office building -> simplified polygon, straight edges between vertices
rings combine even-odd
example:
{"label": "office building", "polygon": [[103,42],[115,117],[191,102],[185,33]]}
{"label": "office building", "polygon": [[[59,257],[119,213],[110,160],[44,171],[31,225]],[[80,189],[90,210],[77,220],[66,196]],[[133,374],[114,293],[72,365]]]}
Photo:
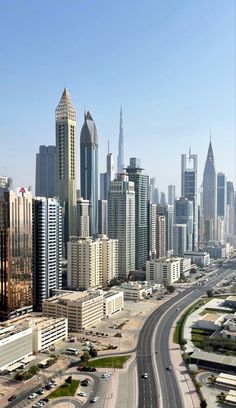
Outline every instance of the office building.
{"label": "office building", "polygon": [[7,189],[8,190],[13,188],[13,183],[11,178],[4,176],[0,176],[0,197],[3,197],[4,195],[4,191]]}
{"label": "office building", "polygon": [[66,246],[71,236],[76,236],[76,196],[77,190],[76,179],[76,113],[71,101],[71,99],[67,89],[65,88],[56,110],[55,118],[56,120],[56,195],[59,199],[63,210],[63,247],[64,255],[66,255]]}
{"label": "office building", "polygon": [[104,173],[100,173],[100,200],[104,200],[106,199],[107,183],[107,174],[106,172]]}
{"label": "office building", "polygon": [[128,281],[130,282],[125,282],[118,286],[113,287],[114,290],[123,293],[123,295],[125,300],[135,300],[135,301],[139,300],[143,300],[149,296],[150,295],[152,295],[152,286],[148,284],[146,282]]}
{"label": "office building", "polygon": [[90,235],[90,224],[89,211],[90,213],[89,204],[89,200],[86,200],[82,198],[78,198],[80,199],[77,199],[77,237],[89,237]]}
{"label": "office building", "polygon": [[96,288],[106,286],[109,281],[118,276],[118,241],[115,239],[109,239],[105,236],[102,236],[97,239],[87,238],[73,239],[68,244],[68,286],[74,290],[83,289]]}
{"label": "office building", "polygon": [[227,182],[226,177],[224,173],[217,173],[217,217],[220,217],[224,219],[226,218],[226,213],[227,195]]}
{"label": "office building", "polygon": [[98,224],[97,216],[98,218],[98,208],[97,210],[98,202],[98,138],[96,126],[90,112],[86,112],[84,116],[84,123],[81,130],[80,141],[80,180],[81,196],[85,199],[90,201],[90,230],[92,236],[96,236],[97,232]]}
{"label": "office building", "polygon": [[11,190],[4,192],[4,196],[0,198],[0,320],[7,320],[16,316],[32,310],[32,194],[26,188],[22,187],[13,191]]}
{"label": "office building", "polygon": [[35,196],[41,197],[52,198],[56,196],[56,146],[50,146],[40,145],[38,154],[36,152],[36,165],[35,188]]}
{"label": "office building", "polygon": [[160,192],[160,204],[163,205],[167,204],[166,199],[165,193],[164,192]]}
{"label": "office building", "polygon": [[108,199],[108,237],[114,239],[118,239],[119,252],[118,269],[119,277],[126,278],[129,274],[129,272],[135,270],[135,194],[134,183],[128,180],[128,176],[124,174],[120,174],[119,179],[112,182],[110,184]]}
{"label": "office building", "polygon": [[105,199],[107,200],[108,198],[108,194],[110,182],[114,180],[115,178],[115,170],[113,154],[109,151],[109,141],[108,143],[108,151],[106,159],[106,179],[107,177],[106,184],[106,195]]}
{"label": "office building", "polygon": [[149,180],[148,176],[142,173],[141,163],[140,159],[134,158],[130,158],[130,164],[126,170],[130,181],[134,183],[135,195],[135,266],[136,270],[141,269],[146,266],[146,261],[148,258],[148,188]]}
{"label": "office building", "polygon": [[123,173],[125,168],[124,151],[124,143],[123,126],[123,122],[122,107],[120,110],[120,114],[119,133],[119,139],[118,148],[117,167],[117,173]]}
{"label": "office building", "polygon": [[56,295],[48,299],[43,302],[43,314],[48,317],[54,317],[56,318],[63,317],[68,319],[68,330],[73,332],[77,332],[92,326],[100,321],[103,317],[103,294],[100,293],[100,291],[89,292],[71,291],[62,291]]}
{"label": "office building", "polygon": [[159,198],[159,190],[156,188],[155,187],[153,194],[153,203],[157,205],[157,203],[158,205],[160,201]]}
{"label": "office building", "polygon": [[108,201],[106,200],[99,200],[98,203],[98,234],[101,235],[108,235]]}
{"label": "office building", "polygon": [[166,247],[166,217],[162,215],[157,215],[156,220],[156,255],[157,259],[164,258],[166,257],[166,252],[167,254]]}
{"label": "office building", "polygon": [[164,216],[165,218],[165,224],[166,230],[165,235],[166,239],[165,246],[167,253],[168,256],[172,254],[173,252],[173,226],[174,220],[173,207],[167,204],[157,204],[156,208],[157,212],[157,216]]}
{"label": "office building", "polygon": [[167,258],[165,259],[147,261],[146,266],[146,279],[149,283],[154,284],[163,284],[166,286],[172,284],[180,279],[180,258]]}
{"label": "office building", "polygon": [[156,257],[156,242],[157,234],[156,230],[157,226],[156,213],[156,204],[152,204],[151,202],[148,202],[148,252],[149,260],[150,260]]}
{"label": "office building", "polygon": [[156,187],[155,188],[156,184],[156,181],[154,177],[152,179],[151,177],[149,181],[148,194],[148,201],[151,201],[149,202],[154,203],[154,191]]}
{"label": "office building", "polygon": [[[215,231],[216,225],[215,226],[216,218],[216,175],[215,168],[213,151],[211,141],[210,141],[203,175],[203,214],[204,222],[208,220],[212,220],[213,224],[213,235],[215,235]],[[205,235],[206,242],[207,240]]]}
{"label": "office building", "polygon": [[54,198],[36,197],[33,199],[32,212],[32,239],[33,247],[32,263],[33,285],[33,306],[35,311],[42,311],[42,302],[51,295],[51,289],[62,289],[62,209],[59,202]]}
{"label": "office building", "polygon": [[187,251],[184,255],[186,258],[190,258],[192,263],[193,264],[194,264],[201,267],[208,266],[210,263],[210,256],[207,252],[201,251]]}
{"label": "office building", "polygon": [[183,257],[187,249],[187,225],[185,224],[174,224],[173,229],[173,255]]}
{"label": "office building", "polygon": [[196,251],[198,248],[198,192],[198,157],[196,154],[192,154],[190,149],[189,155],[183,154],[181,156],[181,196],[186,198],[193,203],[193,229],[192,240],[193,238],[192,247]]}
{"label": "office building", "polygon": [[168,185],[168,204],[172,206],[174,206],[174,204],[176,197],[176,186],[174,185]]}
{"label": "office building", "polygon": [[193,219],[193,201],[191,201],[184,197],[180,197],[179,199],[175,200],[175,224],[186,224],[187,228],[187,250],[191,250],[194,248],[192,247],[193,241],[193,224],[194,226]]}
{"label": "office building", "polygon": [[103,311],[104,317],[108,318],[115,314],[124,309],[124,294],[121,290],[121,292],[115,291],[110,291],[110,290],[106,292],[103,292]]}
{"label": "office building", "polygon": [[219,241],[224,241],[225,235],[225,222],[223,218],[221,217],[217,217],[216,224],[216,239]]}
{"label": "office building", "polygon": [[236,235],[236,230],[235,226],[236,222],[236,202],[234,188],[233,182],[229,181],[227,181],[227,185],[226,212],[226,223],[225,228],[226,234],[231,235]]}

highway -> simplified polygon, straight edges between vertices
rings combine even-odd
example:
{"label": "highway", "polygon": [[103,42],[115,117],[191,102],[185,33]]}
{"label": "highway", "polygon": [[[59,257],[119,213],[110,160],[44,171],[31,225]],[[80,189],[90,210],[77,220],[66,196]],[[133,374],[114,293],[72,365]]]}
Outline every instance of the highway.
{"label": "highway", "polygon": [[[169,334],[174,322],[183,309],[184,309],[203,295],[209,289],[213,287],[236,269],[236,261],[231,261],[228,265],[224,264],[214,272],[218,275],[203,286],[194,285],[190,287],[165,303],[152,313],[145,323],[140,333],[137,348],[138,387],[139,392],[138,401],[138,408],[181,408],[184,406],[182,402],[182,395],[175,375],[174,368],[170,371],[166,368],[171,365],[169,350]],[[142,376],[146,371],[149,375],[148,379],[143,379]]]}

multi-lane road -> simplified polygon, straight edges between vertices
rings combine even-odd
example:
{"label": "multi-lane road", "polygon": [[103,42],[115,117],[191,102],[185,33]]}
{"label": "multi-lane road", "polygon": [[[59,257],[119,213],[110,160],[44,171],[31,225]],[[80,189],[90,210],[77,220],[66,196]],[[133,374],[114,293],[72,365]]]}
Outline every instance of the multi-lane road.
{"label": "multi-lane road", "polygon": [[[171,364],[169,346],[169,335],[174,322],[182,310],[202,296],[207,290],[213,287],[236,269],[236,261],[232,261],[227,264],[223,264],[220,268],[215,271],[216,277],[211,279],[208,283],[203,286],[194,285],[179,294],[165,303],[152,313],[146,321],[140,334],[137,349],[138,383],[138,388],[139,392],[138,403],[138,408],[181,408],[184,406],[182,402],[182,395],[175,374],[175,367],[170,372],[168,368]],[[148,372],[148,379],[142,378],[143,373]]]}

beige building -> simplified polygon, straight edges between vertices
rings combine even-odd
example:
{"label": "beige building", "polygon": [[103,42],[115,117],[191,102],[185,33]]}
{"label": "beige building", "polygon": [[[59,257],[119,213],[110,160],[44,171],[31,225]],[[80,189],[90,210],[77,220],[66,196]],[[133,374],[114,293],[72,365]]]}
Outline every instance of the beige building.
{"label": "beige building", "polygon": [[80,199],[77,199],[77,237],[89,237],[90,235],[90,231],[89,204],[89,200],[86,200],[82,198],[78,198]]}
{"label": "beige building", "polygon": [[118,275],[118,240],[113,239],[109,239],[104,235],[95,240],[88,238],[72,239],[68,244],[68,286],[74,289],[79,289],[98,288],[104,286],[112,279]]}
{"label": "beige building", "polygon": [[147,261],[146,266],[146,280],[151,283],[158,283],[162,284],[167,285],[171,284],[177,281],[180,277],[180,258],[164,258],[166,259],[161,259],[157,260]]}
{"label": "beige building", "polygon": [[99,321],[103,318],[103,295],[99,292],[78,292],[62,291],[61,294],[57,295],[45,300],[43,303],[43,314],[48,317],[57,317],[55,318],[63,317],[68,319],[68,327],[69,331],[76,332],[80,330],[91,326]]}
{"label": "beige building", "polygon": [[146,284],[142,284],[139,282],[133,282],[129,281],[131,282],[125,282],[119,286],[115,286],[113,289],[117,291],[123,292],[125,300],[141,300],[148,296],[152,294],[152,288],[150,285]]}
{"label": "beige building", "polygon": [[166,219],[164,215],[158,215],[156,219],[156,235],[156,254],[157,258],[165,258],[166,256]]}
{"label": "beige building", "polygon": [[43,317],[41,318],[32,319],[30,324],[32,325],[32,349],[33,353],[41,351],[51,347],[57,342],[61,340],[67,339],[68,335],[68,322],[67,318],[45,318]]}
{"label": "beige building", "polygon": [[103,312],[105,317],[109,317],[118,312],[124,309],[124,292],[110,291],[103,293]]}

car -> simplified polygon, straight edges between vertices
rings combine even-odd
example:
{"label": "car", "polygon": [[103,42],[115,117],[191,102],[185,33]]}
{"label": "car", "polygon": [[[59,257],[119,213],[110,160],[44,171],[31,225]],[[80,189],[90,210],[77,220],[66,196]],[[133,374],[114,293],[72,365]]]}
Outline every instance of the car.
{"label": "car", "polygon": [[81,386],[83,386],[87,387],[88,386],[88,382],[84,380],[83,379],[80,383]]}
{"label": "car", "polygon": [[181,308],[176,308],[176,311],[179,311],[180,309]]}
{"label": "car", "polygon": [[16,395],[14,394],[8,398],[8,401],[12,401],[16,399]]}
{"label": "car", "polygon": [[45,399],[41,399],[37,402],[43,406],[47,404],[48,401],[45,401]]}
{"label": "car", "polygon": [[32,394],[28,396],[28,399],[35,399],[38,395],[36,393],[32,393]]}
{"label": "car", "polygon": [[141,376],[145,379],[148,379],[148,373],[145,373]]}
{"label": "car", "polygon": [[43,388],[38,388],[40,389],[36,390],[36,393],[40,395],[44,394],[44,392],[45,392]]}
{"label": "car", "polygon": [[94,396],[91,401],[92,403],[96,403],[98,401],[99,397],[98,396]]}
{"label": "car", "polygon": [[166,368],[168,371],[172,371],[172,367],[170,365]]}
{"label": "car", "polygon": [[82,397],[86,397],[87,394],[85,392],[81,391],[77,394]]}

